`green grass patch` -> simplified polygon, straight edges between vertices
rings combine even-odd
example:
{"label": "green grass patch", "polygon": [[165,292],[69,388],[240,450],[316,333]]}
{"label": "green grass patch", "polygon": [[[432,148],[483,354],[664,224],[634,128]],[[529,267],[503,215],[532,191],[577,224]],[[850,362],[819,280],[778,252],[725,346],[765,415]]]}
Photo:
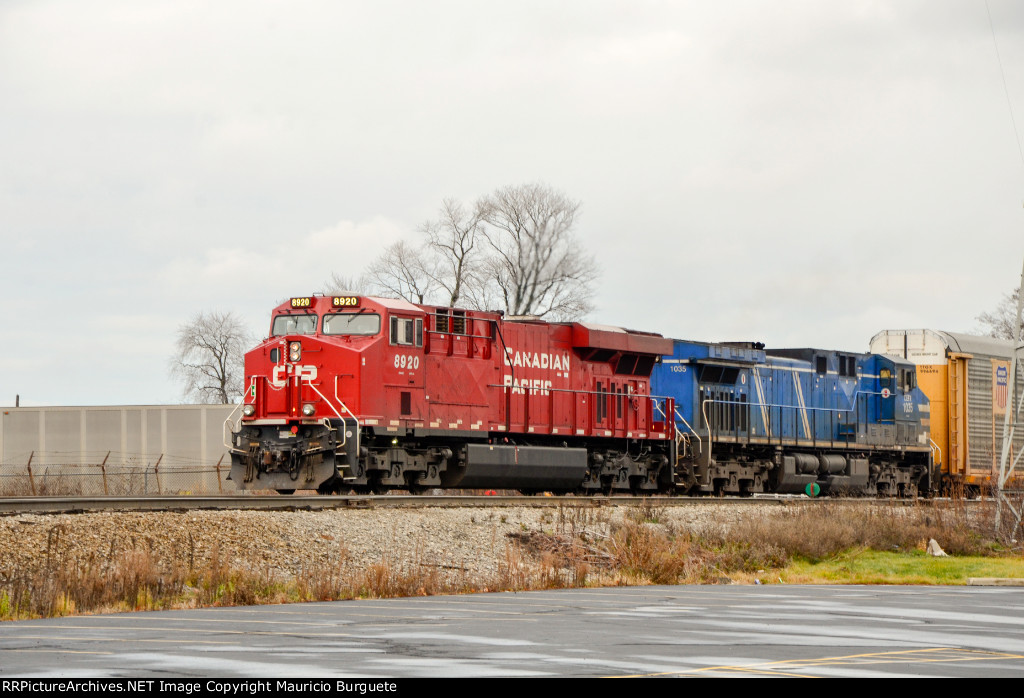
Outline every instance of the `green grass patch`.
{"label": "green grass patch", "polygon": [[813,584],[893,584],[916,585],[963,585],[972,577],[1024,578],[1024,557],[990,557],[968,556],[932,557],[923,552],[885,552],[866,549],[859,549],[842,553],[830,559],[814,562],[796,559],[777,575],[786,583]]}

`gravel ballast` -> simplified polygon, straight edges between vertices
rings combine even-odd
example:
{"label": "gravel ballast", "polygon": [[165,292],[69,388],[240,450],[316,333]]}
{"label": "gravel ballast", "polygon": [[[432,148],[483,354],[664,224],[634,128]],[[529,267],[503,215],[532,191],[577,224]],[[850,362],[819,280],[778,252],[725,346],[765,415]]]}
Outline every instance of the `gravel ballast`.
{"label": "gravel ballast", "polygon": [[[548,507],[393,508],[310,511],[222,511],[95,513],[49,515],[22,514],[0,518],[0,578],[32,572],[58,560],[65,564],[75,561],[113,561],[128,551],[146,549],[160,564],[175,562],[193,567],[210,561],[214,556],[233,566],[271,571],[287,577],[344,560],[356,568],[386,560],[399,563],[417,562],[480,576],[493,575],[506,558],[510,534],[533,531],[564,532],[586,528],[600,533],[630,512],[626,507],[568,508]],[[724,525],[744,517],[764,516],[771,505],[734,507],[697,504],[685,507],[667,507],[658,511],[661,524],[677,528]]]}

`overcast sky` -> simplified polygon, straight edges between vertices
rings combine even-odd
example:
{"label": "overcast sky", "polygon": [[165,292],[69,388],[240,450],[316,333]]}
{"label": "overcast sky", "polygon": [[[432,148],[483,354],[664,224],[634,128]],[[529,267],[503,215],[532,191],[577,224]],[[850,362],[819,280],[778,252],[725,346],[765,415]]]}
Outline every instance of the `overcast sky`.
{"label": "overcast sky", "polygon": [[591,320],[694,339],[764,341],[770,346],[810,346],[865,351],[874,332],[888,328],[980,329],[975,317],[1017,285],[1024,256],[1024,169],[1008,106],[1024,131],[1024,2],[988,0],[1009,94],[1009,105],[983,0],[872,2],[596,2],[451,2],[3,0],[0,9],[0,404],[46,405],[174,403],[182,399],[167,370],[178,327],[199,310],[235,311],[265,336],[274,303],[320,289],[332,272],[356,277],[387,244],[415,233],[448,196],[468,201],[504,185],[544,182],[583,202],[577,234],[598,259],[602,274]]}

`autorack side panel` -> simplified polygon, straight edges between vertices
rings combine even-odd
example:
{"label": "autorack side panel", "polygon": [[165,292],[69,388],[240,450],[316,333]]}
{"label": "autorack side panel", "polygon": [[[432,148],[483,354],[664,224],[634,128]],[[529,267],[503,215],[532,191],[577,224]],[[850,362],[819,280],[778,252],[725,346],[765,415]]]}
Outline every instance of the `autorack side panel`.
{"label": "autorack side panel", "polygon": [[[1005,415],[1009,408],[1009,372],[1010,366],[1008,358],[975,355],[968,362],[967,381],[969,449],[966,473],[969,482],[980,484],[994,482],[998,476],[999,460],[1001,453]],[[1014,439],[1014,452],[1019,452],[1021,445],[1019,430]]]}

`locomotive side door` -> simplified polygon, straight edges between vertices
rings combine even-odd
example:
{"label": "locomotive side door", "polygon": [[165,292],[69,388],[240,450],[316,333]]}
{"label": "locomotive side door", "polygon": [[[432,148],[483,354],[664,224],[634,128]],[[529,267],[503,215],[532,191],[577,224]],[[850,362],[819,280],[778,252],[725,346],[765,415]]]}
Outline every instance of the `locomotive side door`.
{"label": "locomotive side door", "polygon": [[400,315],[391,315],[388,319],[389,342],[384,354],[382,371],[386,416],[393,424],[384,425],[397,426],[397,420],[426,420],[424,405],[424,383],[425,363],[423,353],[423,317],[404,317]]}
{"label": "locomotive side door", "polygon": [[879,372],[880,412],[879,417],[882,422],[890,422],[894,421],[895,394],[893,375],[891,368],[881,368]]}
{"label": "locomotive side door", "polygon": [[611,425],[609,417],[609,400],[611,389],[610,383],[600,379],[596,381],[594,392],[592,397],[591,413],[593,417],[593,428],[598,435],[605,435],[605,432],[611,430]]}
{"label": "locomotive side door", "polygon": [[622,383],[616,382],[612,384],[613,401],[612,414],[613,429],[617,433],[625,431],[626,413],[624,409],[625,395],[626,386]]}
{"label": "locomotive side door", "polygon": [[646,420],[646,415],[647,399],[642,399],[638,396],[648,393],[644,381],[630,380],[626,382],[626,404],[625,408],[627,417],[626,422],[626,430],[632,432],[641,431],[646,431],[647,427]]}
{"label": "locomotive side door", "polygon": [[571,394],[575,402],[574,407],[575,422],[574,427],[576,435],[583,435],[590,429],[590,423],[588,417],[591,413],[592,406],[595,396],[591,395],[584,391],[576,391]]}

